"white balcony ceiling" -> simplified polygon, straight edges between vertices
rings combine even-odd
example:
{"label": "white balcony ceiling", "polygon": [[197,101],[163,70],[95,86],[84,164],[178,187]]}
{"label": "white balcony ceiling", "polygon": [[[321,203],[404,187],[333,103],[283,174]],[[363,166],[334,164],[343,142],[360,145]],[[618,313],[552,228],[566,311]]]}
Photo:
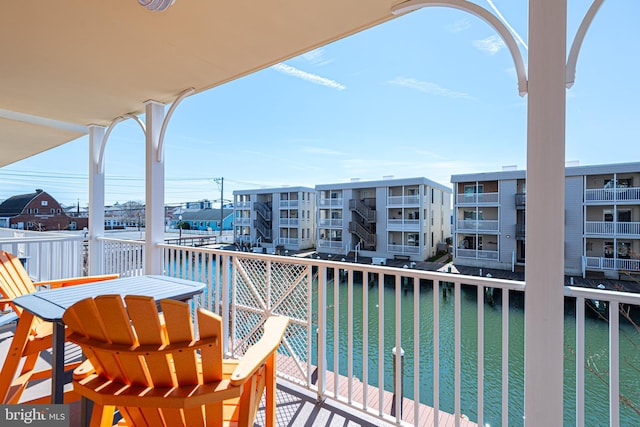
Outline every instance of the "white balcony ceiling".
{"label": "white balcony ceiling", "polygon": [[0,8],[0,112],[0,166],[4,166],[75,139],[83,134],[89,124],[107,125],[116,117],[126,113],[142,114],[145,100],[171,102],[184,89],[193,87],[199,92],[219,85],[393,18],[390,8],[403,0],[332,0],[312,1],[270,0],[250,1],[178,0],[166,12],[151,12],[140,6],[137,0],[100,1],[96,0],[62,0],[52,1],[25,0],[3,2]]}

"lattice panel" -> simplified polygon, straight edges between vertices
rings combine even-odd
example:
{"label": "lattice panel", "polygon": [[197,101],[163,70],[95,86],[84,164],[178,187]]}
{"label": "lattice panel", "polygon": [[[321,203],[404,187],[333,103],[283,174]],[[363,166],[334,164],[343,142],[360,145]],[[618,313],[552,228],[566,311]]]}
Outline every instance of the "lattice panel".
{"label": "lattice panel", "polygon": [[282,344],[278,352],[278,372],[293,380],[306,383],[308,355],[311,343],[308,334],[309,320],[311,308],[309,304],[311,288],[309,281],[309,266],[290,263],[272,263],[266,260],[259,260],[234,257],[233,310],[232,324],[233,338],[232,351],[235,356],[242,356],[249,346],[255,343],[261,335],[264,322],[269,315],[284,315],[291,319]]}

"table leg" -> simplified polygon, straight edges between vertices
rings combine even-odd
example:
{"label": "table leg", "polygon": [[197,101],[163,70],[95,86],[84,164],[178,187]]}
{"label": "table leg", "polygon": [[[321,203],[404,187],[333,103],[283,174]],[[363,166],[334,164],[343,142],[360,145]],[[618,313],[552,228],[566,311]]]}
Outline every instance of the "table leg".
{"label": "table leg", "polygon": [[59,321],[57,322],[53,322],[52,347],[52,387],[51,398],[53,404],[64,404],[64,386],[65,382],[64,367],[65,362],[64,357],[65,347],[64,349],[65,339],[65,326],[63,322]]}

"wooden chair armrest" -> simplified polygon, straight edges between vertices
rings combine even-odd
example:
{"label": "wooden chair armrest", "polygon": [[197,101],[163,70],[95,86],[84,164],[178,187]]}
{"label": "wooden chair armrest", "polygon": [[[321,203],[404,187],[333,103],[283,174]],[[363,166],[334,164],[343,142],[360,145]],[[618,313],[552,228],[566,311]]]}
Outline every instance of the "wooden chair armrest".
{"label": "wooden chair armrest", "polygon": [[81,380],[95,373],[95,370],[90,361],[87,359],[73,371],[73,379],[77,381]]}
{"label": "wooden chair armrest", "polygon": [[60,279],[45,281],[35,282],[34,285],[37,286],[44,286],[48,285],[51,289],[56,288],[96,282],[115,279],[119,277],[119,274],[105,274],[107,275],[86,276]]}
{"label": "wooden chair armrest", "polygon": [[240,360],[232,375],[230,380],[232,385],[239,385],[245,382],[259,367],[263,365],[272,354],[275,353],[281,342],[289,322],[289,318],[281,316],[271,316],[266,321],[264,327],[264,333],[258,342],[249,348],[245,354]]}

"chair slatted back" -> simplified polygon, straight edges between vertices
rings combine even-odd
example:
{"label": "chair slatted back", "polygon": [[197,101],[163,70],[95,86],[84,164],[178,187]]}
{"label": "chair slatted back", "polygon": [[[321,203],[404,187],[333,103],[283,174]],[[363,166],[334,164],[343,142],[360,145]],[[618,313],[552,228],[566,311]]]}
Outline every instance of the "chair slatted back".
{"label": "chair slatted back", "polygon": [[[36,289],[32,281],[29,277],[18,257],[6,251],[0,251],[0,292],[4,298],[12,300],[17,297],[33,293]],[[8,302],[19,317],[22,313],[22,309],[11,302]],[[34,330],[42,320],[35,318],[33,326]]]}
{"label": "chair slatted back", "polygon": [[[112,381],[115,389],[124,385],[148,389],[173,390],[178,393],[182,390],[197,390],[201,385],[222,380],[223,374],[221,341],[222,321],[219,316],[204,310],[198,310],[198,336],[194,334],[190,311],[188,304],[170,300],[161,300],[164,324],[161,323],[156,303],[151,297],[139,296],[126,296],[124,300],[118,295],[105,295],[83,300],[75,304],[65,312],[64,321],[71,332],[68,340],[79,343],[98,375]],[[206,417],[211,416],[222,420],[222,402],[207,406],[204,411],[202,405],[184,408],[163,407],[156,398],[150,406],[118,406],[125,419],[133,426],[156,426],[205,425]],[[157,396],[151,391],[150,396]]]}

